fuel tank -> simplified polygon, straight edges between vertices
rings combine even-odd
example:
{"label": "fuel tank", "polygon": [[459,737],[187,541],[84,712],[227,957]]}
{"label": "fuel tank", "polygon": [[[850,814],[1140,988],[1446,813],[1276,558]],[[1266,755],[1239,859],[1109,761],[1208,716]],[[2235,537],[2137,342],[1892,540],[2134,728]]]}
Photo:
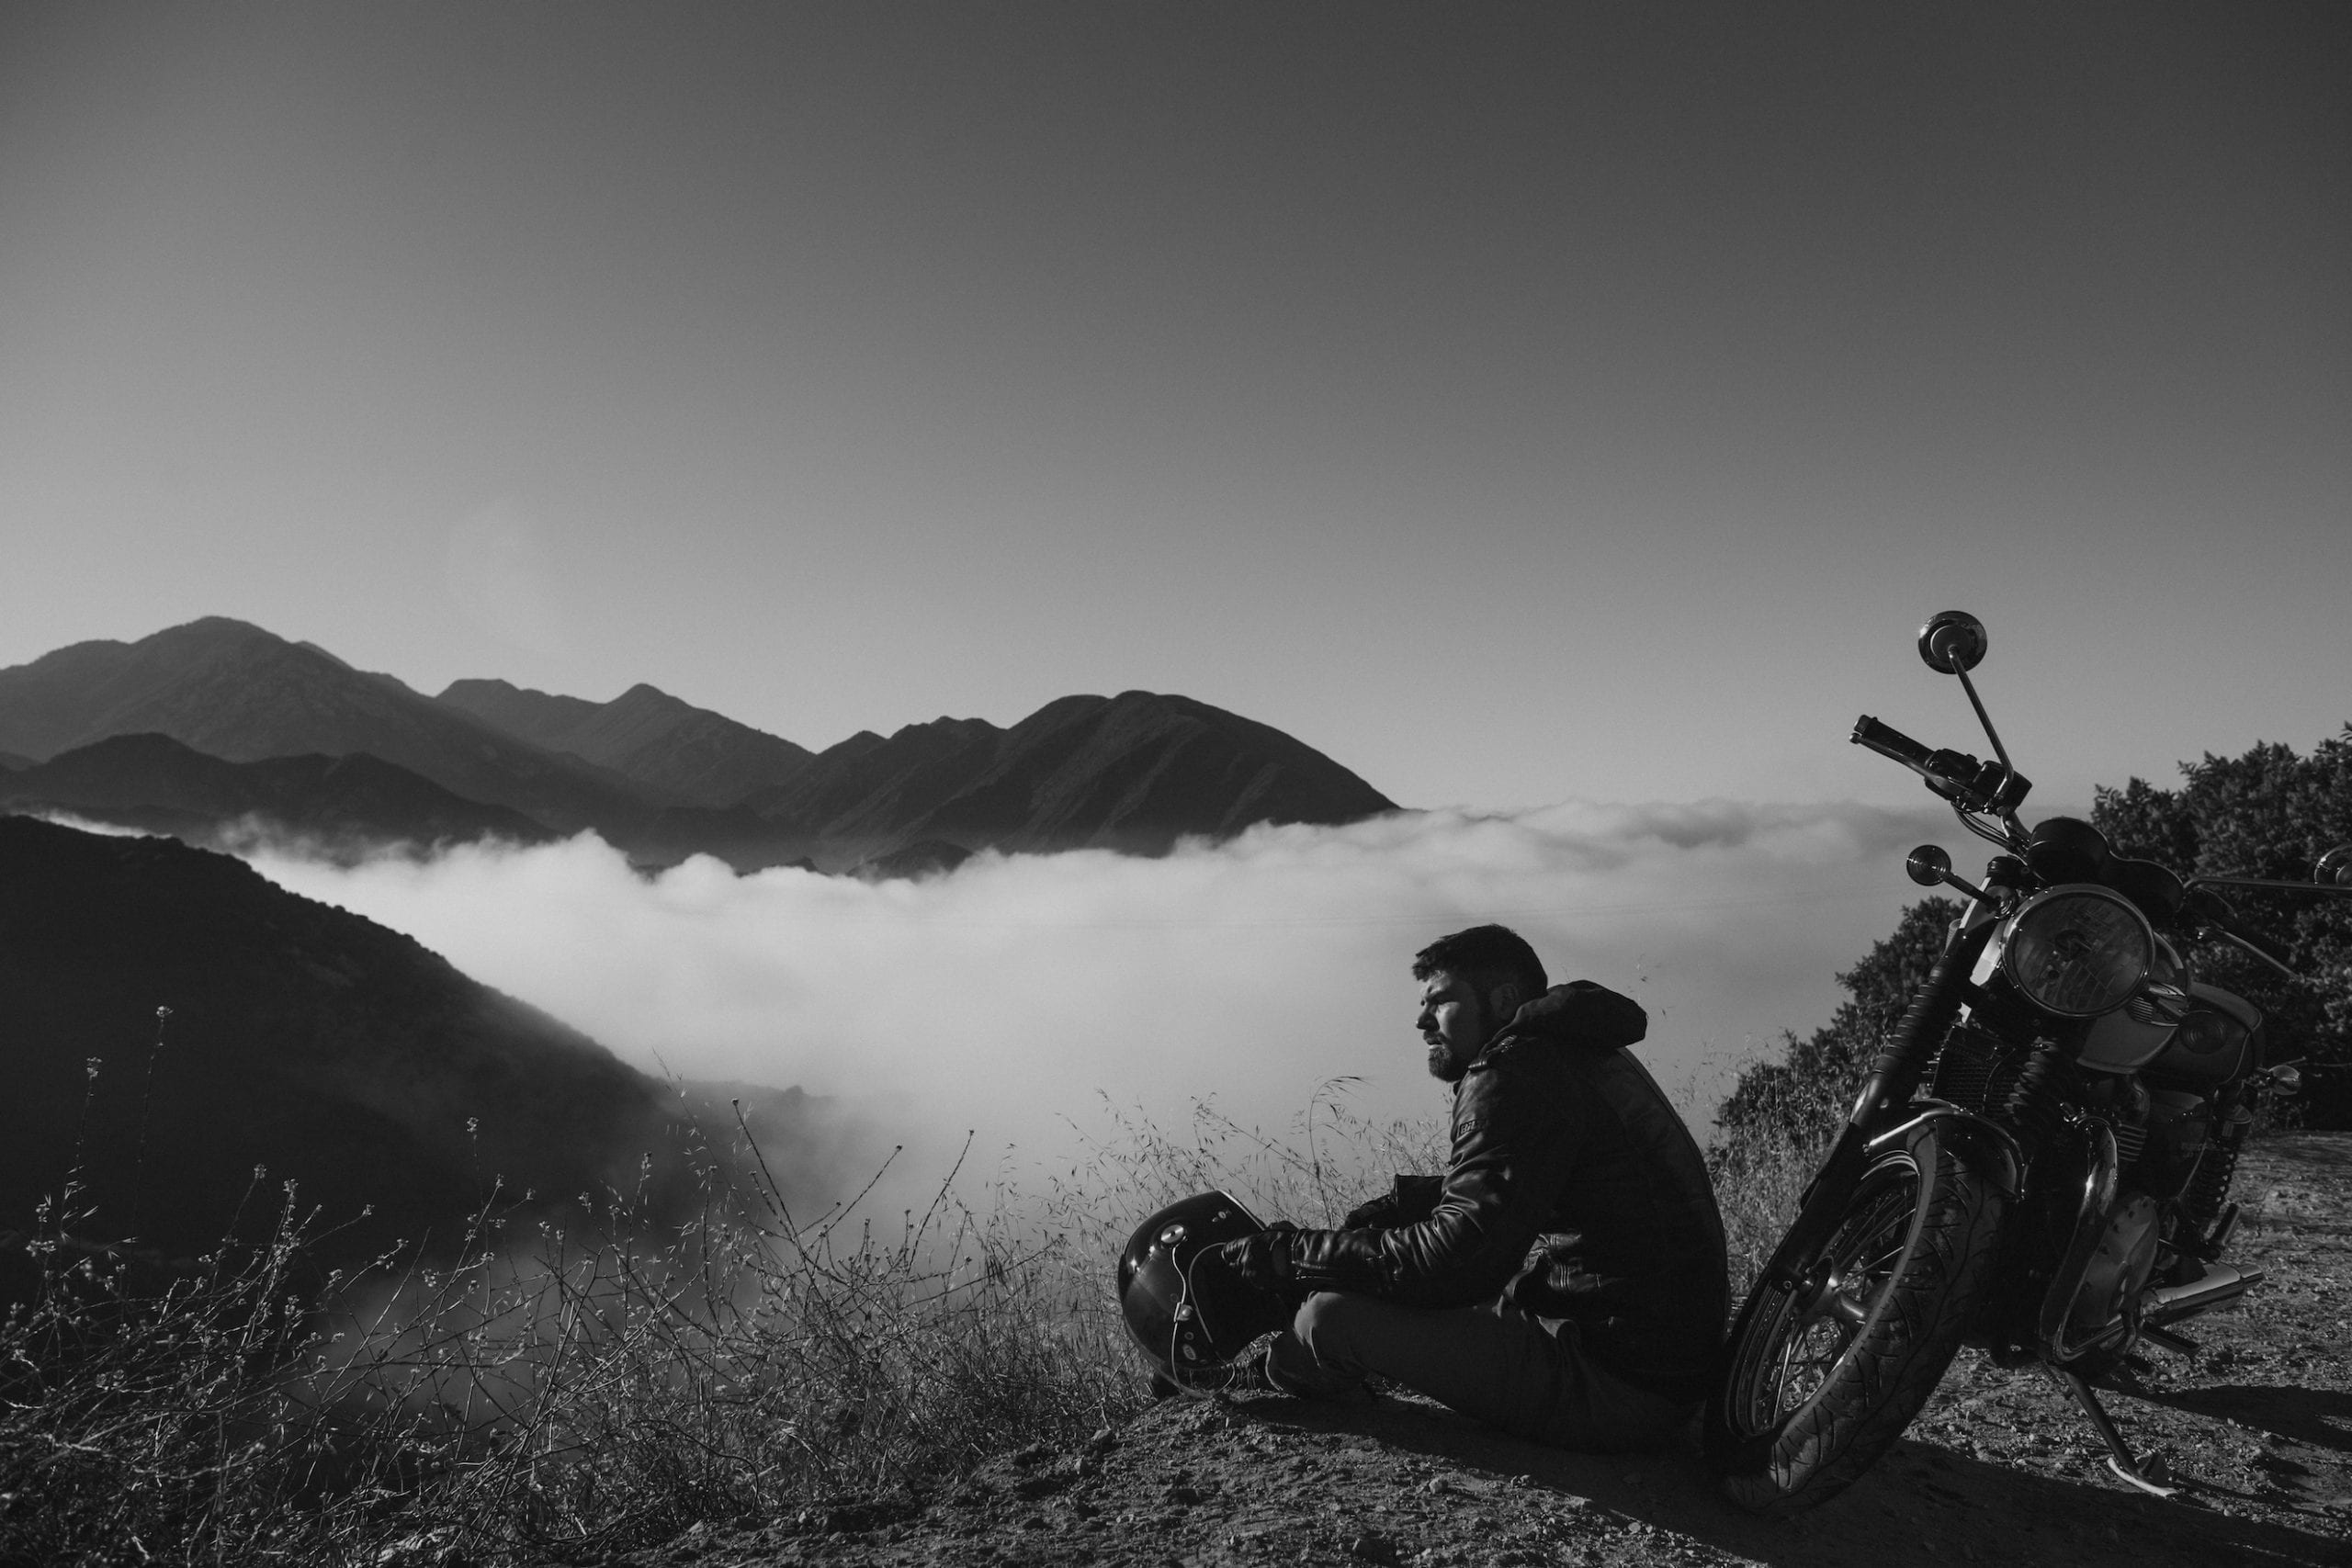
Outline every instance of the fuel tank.
{"label": "fuel tank", "polygon": [[2188,1019],[2176,1031],[2146,1067],[2151,1079],[2198,1090],[2209,1090],[2232,1082],[2260,1065],[2254,1060],[2260,1010],[2248,1001],[2217,987],[2199,984],[2191,987],[2194,1000]]}

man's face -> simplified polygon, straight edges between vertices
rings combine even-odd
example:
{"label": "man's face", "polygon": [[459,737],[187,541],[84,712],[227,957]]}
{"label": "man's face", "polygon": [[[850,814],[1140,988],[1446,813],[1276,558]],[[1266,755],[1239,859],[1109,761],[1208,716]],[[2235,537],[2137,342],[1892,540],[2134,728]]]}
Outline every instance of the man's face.
{"label": "man's face", "polygon": [[1428,1046],[1428,1068],[1431,1075],[1446,1082],[1458,1082],[1496,1030],[1490,998],[1481,996],[1471,983],[1444,971],[1435,971],[1423,984],[1417,1026]]}

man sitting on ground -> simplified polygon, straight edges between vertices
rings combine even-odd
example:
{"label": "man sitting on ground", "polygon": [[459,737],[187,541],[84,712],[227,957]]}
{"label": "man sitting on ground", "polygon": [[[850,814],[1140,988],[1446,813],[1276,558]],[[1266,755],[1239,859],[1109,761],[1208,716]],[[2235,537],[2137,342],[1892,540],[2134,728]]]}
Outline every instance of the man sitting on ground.
{"label": "man sitting on ground", "polygon": [[1548,988],[1541,960],[1514,931],[1486,924],[1443,937],[1417,954],[1411,973],[1423,983],[1419,1021],[1431,1074],[1454,1085],[1451,1164],[1443,1176],[1398,1176],[1393,1191],[1353,1211],[1338,1231],[1275,1227],[1204,1252],[1196,1269],[1228,1273],[1295,1311],[1261,1366],[1271,1387],[1310,1397],[1349,1396],[1374,1373],[1520,1437],[1576,1449],[1626,1451],[1672,1441],[1707,1397],[1729,1305],[1723,1227],[1701,1151],[1651,1076],[1623,1048],[1644,1038],[1647,1019],[1640,1005],[1587,980]]}

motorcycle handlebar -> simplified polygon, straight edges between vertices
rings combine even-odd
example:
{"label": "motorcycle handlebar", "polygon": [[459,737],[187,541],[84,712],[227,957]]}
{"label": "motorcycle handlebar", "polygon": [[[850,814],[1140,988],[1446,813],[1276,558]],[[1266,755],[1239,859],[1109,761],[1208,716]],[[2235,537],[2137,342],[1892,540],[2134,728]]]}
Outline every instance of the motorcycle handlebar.
{"label": "motorcycle handlebar", "polygon": [[1852,741],[1930,778],[1934,775],[1930,764],[1932,753],[1927,747],[1870,716],[1859,716],[1850,738]]}
{"label": "motorcycle handlebar", "polygon": [[1917,773],[1932,791],[1969,811],[2013,810],[2030,784],[2006,766],[1989,766],[1962,752],[1931,750],[1867,714],[1858,719],[1850,739]]}

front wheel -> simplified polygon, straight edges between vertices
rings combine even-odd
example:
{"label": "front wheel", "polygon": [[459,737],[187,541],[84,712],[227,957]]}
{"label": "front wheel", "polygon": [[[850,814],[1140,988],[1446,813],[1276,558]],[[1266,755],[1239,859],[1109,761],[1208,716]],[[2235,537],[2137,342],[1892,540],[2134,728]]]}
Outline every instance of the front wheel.
{"label": "front wheel", "polygon": [[[1788,1513],[1818,1504],[1842,1490],[1888,1450],[1932,1393],[1953,1356],[1989,1278],[2004,1201],[1984,1176],[1931,1126],[1868,1167],[1826,1242],[1800,1260],[1776,1257],[1765,1280],[1752,1290],[1732,1333],[1727,1377],[1707,1407],[1707,1447],[1733,1499],[1758,1512]],[[1793,1274],[1793,1289],[1775,1290],[1769,1280]]]}

